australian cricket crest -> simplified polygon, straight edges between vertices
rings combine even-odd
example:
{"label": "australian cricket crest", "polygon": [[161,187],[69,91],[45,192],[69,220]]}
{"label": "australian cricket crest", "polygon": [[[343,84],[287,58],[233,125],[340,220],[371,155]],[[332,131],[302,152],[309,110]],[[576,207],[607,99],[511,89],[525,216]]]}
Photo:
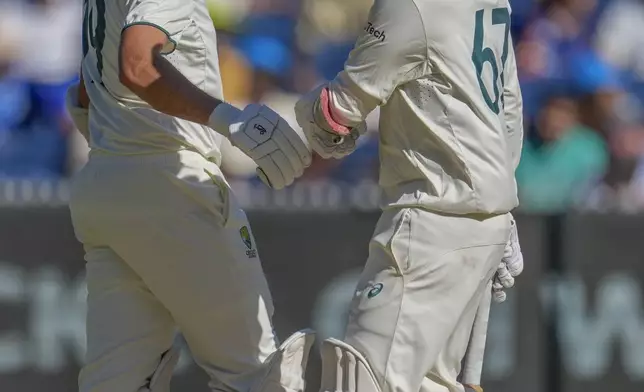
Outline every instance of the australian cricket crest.
{"label": "australian cricket crest", "polygon": [[257,250],[253,248],[253,244],[251,235],[249,230],[247,226],[242,226],[239,231],[242,240],[245,245],[248,249],[246,251],[246,255],[250,258],[256,258],[257,256]]}
{"label": "australian cricket crest", "polygon": [[367,297],[370,299],[380,294],[382,291],[384,287],[385,286],[381,283],[376,283],[378,284],[374,284],[367,293]]}

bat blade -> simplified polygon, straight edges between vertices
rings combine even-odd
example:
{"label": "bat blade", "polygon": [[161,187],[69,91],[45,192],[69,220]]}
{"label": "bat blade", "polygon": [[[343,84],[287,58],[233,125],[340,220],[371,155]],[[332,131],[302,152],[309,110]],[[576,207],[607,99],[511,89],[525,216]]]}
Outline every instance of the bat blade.
{"label": "bat blade", "polygon": [[461,375],[461,383],[470,388],[465,390],[483,392],[480,388],[483,368],[483,363],[485,351],[492,296],[492,281],[490,281],[482,297],[476,314],[468,347],[463,363]]}

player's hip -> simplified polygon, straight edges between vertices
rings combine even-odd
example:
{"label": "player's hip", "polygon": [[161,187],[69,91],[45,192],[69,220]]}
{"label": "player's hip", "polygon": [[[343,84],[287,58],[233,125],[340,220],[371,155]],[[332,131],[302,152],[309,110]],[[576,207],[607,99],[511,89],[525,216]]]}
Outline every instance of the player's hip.
{"label": "player's hip", "polygon": [[487,215],[500,215],[511,211],[518,206],[517,190],[514,179],[510,178],[506,181],[497,181],[493,185],[483,184],[479,181],[470,182],[460,179],[452,178],[444,174],[409,176],[407,181],[404,176],[393,176],[385,177],[381,172],[380,183],[382,194],[381,204],[384,209],[410,207],[421,208],[440,213],[460,215],[478,214]]}
{"label": "player's hip", "polygon": [[[180,154],[189,150],[200,154],[219,165],[221,164],[221,138],[214,137],[208,140],[200,135],[191,135],[187,136],[166,134],[157,132],[156,134],[151,132],[145,137],[126,135],[117,135],[110,130],[103,130],[97,131],[90,129],[90,146],[92,153],[101,156],[111,156],[130,157],[130,162],[138,159],[141,164],[152,164],[165,163],[169,155]],[[127,160],[123,160],[124,165]]]}
{"label": "player's hip", "polygon": [[194,148],[188,148],[184,149],[152,150],[145,153],[122,153],[115,151],[96,149],[90,150],[87,166],[96,169],[104,170],[113,168],[119,170],[124,168],[137,169],[162,168],[169,169],[184,166],[202,167],[212,163],[216,163],[214,159]]}
{"label": "player's hip", "polygon": [[218,166],[198,153],[185,150],[171,153],[143,155],[120,156],[93,152],[86,165],[73,179],[70,201],[72,217],[84,217],[99,221],[112,221],[116,222],[170,218],[179,215],[209,212],[223,217],[227,201],[231,196],[229,186]]}
{"label": "player's hip", "polygon": [[432,212],[422,208],[416,207],[397,208],[393,207],[384,210],[378,222],[370,246],[377,246],[385,249],[396,262],[403,273],[410,270],[419,268],[423,270],[450,254],[465,249],[479,249],[502,247],[508,240],[510,228],[510,214],[478,214],[458,215]]}

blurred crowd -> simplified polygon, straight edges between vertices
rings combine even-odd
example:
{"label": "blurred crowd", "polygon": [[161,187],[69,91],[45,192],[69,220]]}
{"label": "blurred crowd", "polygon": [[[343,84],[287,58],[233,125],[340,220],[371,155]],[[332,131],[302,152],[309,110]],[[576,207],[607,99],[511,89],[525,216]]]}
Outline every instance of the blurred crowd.
{"label": "blurred crowd", "polygon": [[[558,212],[572,208],[608,209],[613,208],[640,210],[644,207],[644,36],[644,0],[511,0],[513,14],[512,29],[525,104],[525,140],[522,160],[517,172],[522,209],[538,212]],[[81,0],[0,0],[0,178],[63,178],[70,175],[84,163],[88,147],[74,128],[63,106],[66,88],[77,80],[81,48]],[[332,78],[341,69],[357,35],[364,26],[372,0],[207,0],[218,33],[222,74],[226,99],[240,106],[252,102],[266,103],[295,125],[293,106],[299,96],[322,81]],[[354,154],[342,161],[315,161],[303,179],[327,179],[351,183],[378,177],[377,116],[376,111],[368,120],[371,129]],[[223,149],[223,170],[232,177],[253,180],[255,165],[236,148],[226,144]]]}

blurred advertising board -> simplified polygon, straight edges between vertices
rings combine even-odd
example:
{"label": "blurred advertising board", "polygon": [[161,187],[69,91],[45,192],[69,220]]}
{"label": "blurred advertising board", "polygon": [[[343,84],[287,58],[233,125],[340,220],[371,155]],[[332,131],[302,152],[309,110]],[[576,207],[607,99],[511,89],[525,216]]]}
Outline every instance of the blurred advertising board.
{"label": "blurred advertising board", "polygon": [[[594,392],[644,390],[644,309],[642,305],[644,276],[644,216],[573,214],[555,218],[530,215],[518,215],[521,242],[526,260],[526,269],[505,304],[493,307],[485,366],[485,387],[491,392]],[[85,284],[82,249],[75,239],[65,202],[40,203],[4,204],[0,209],[0,392],[67,392],[75,390],[77,373],[84,351]],[[275,197],[272,202],[248,211],[276,306],[275,327],[281,338],[300,328],[313,327],[323,337],[332,336],[341,337],[351,295],[361,267],[367,256],[367,245],[379,214],[374,208],[330,208],[321,197],[315,207],[302,202],[294,211],[287,206],[293,199]],[[205,378],[186,352],[177,369],[172,389],[207,392]],[[313,356],[309,370],[309,392],[317,391],[320,362]],[[341,199],[347,196],[341,192],[334,196]]]}

